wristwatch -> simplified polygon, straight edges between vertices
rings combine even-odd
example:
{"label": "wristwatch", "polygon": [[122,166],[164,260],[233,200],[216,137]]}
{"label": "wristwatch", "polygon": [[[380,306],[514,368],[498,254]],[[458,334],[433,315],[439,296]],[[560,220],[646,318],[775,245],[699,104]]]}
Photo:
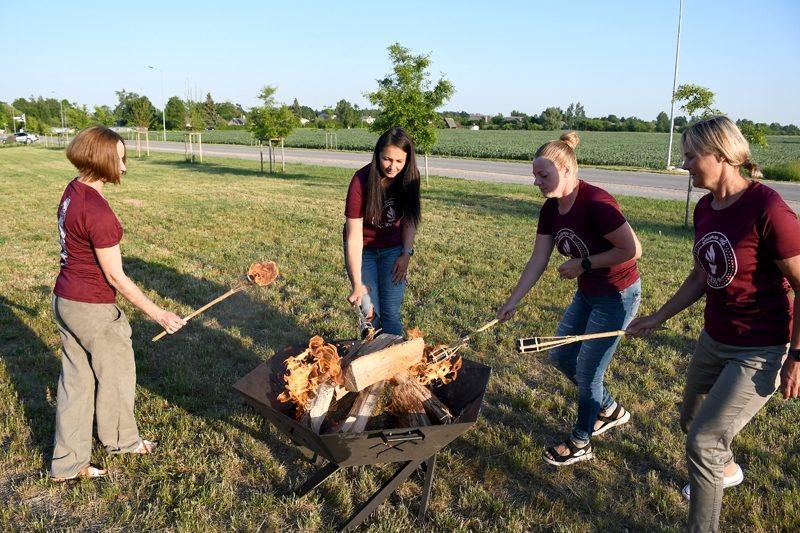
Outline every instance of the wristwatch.
{"label": "wristwatch", "polygon": [[800,361],[800,349],[790,347],[788,350],[788,356],[793,357],[795,360]]}
{"label": "wristwatch", "polygon": [[592,270],[592,264],[589,258],[587,257],[582,259],[581,265],[584,270],[588,271]]}
{"label": "wristwatch", "polygon": [[407,253],[411,256],[413,256],[414,252],[413,246],[412,248],[403,248],[401,252],[402,253]]}

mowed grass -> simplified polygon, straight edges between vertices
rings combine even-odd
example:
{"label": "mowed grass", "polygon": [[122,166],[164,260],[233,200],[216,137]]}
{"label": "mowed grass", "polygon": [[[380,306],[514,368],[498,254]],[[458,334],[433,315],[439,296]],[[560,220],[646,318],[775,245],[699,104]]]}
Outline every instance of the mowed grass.
{"label": "mowed grass", "polygon": [[[126,273],[158,304],[184,315],[231,289],[252,261],[275,260],[282,274],[272,286],[240,292],[195,318],[179,333],[151,343],[160,328],[120,298],[132,324],[138,376],[137,417],[142,435],[162,444],[155,456],[108,456],[97,443],[92,460],[111,469],[108,479],[56,485],[46,478],[53,442],[56,385],[60,369],[60,340],[50,312],[50,294],[58,269],[57,205],[66,184],[76,174],[61,150],[35,146],[0,151],[0,218],[0,412],[0,531],[326,532],[336,529],[394,473],[397,464],[344,469],[300,500],[291,492],[316,471],[289,441],[242,400],[230,385],[287,345],[305,342],[316,333],[330,340],[356,337],[356,316],[345,300],[349,292],[341,249],[344,199],[352,170],[287,164],[287,173],[259,174],[257,162],[206,157],[203,164],[186,164],[181,156],[132,157],[121,185],[103,190],[126,230],[122,248]],[[679,493],[687,480],[678,414],[687,364],[703,322],[700,304],[668,322],[669,330],[646,340],[623,340],[606,376],[611,392],[633,415],[630,423],[594,439],[596,459],[558,470],[541,461],[542,450],[566,438],[576,418],[576,389],[546,362],[546,354],[518,355],[513,348],[515,338],[552,334],[576,287],[549,269],[525,301],[530,303],[515,319],[479,335],[464,355],[494,369],[478,423],[441,451],[425,527],[415,522],[422,490],[422,473],[413,474],[358,530],[362,531],[499,532],[675,532],[684,530],[688,506]],[[513,286],[530,254],[542,198],[533,187],[434,178],[423,190],[423,216],[403,307],[404,325],[425,331],[427,343],[450,342],[491,320]],[[725,492],[722,515],[723,531],[791,531],[800,524],[798,404],[775,397],[739,436],[733,449],[746,474],[743,486]],[[642,244],[643,314],[652,312],[676,290],[691,268],[691,232],[683,228],[684,202],[618,197]]]}

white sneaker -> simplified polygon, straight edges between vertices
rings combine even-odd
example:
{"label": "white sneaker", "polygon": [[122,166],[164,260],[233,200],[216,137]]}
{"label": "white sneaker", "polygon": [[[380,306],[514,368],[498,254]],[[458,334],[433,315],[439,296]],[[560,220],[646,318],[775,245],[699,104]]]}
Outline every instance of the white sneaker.
{"label": "white sneaker", "polygon": [[[742,483],[744,478],[742,470],[737,463],[737,469],[735,473],[731,476],[725,476],[724,481],[723,488],[726,489],[731,487],[736,486]],[[682,494],[684,498],[688,501],[690,500],[690,486],[688,483],[682,490]]]}

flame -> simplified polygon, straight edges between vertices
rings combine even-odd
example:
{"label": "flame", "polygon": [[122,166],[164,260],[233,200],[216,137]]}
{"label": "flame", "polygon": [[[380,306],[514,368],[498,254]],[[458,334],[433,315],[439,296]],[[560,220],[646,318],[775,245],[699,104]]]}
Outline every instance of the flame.
{"label": "flame", "polygon": [[332,380],[339,385],[344,385],[344,379],[341,367],[341,359],[334,345],[326,343],[321,336],[315,336],[310,339],[308,349],[297,355],[288,357],[284,363],[287,371],[284,377],[286,391],[278,396],[278,400],[282,402],[294,402],[297,407],[297,418],[301,416],[305,410],[307,403],[315,394],[320,384],[328,380]]}
{"label": "flame", "polygon": [[268,262],[257,263],[253,263],[250,267],[247,274],[248,282],[256,284],[260,286],[266,286],[273,282],[278,277],[278,269],[276,265],[273,261],[266,261]]}
{"label": "flame", "polygon": [[[447,345],[441,345],[434,347],[425,345],[422,361],[418,363],[409,369],[409,373],[421,384],[425,386],[429,386],[440,381],[444,384],[448,384],[457,378],[458,372],[462,366],[463,362],[461,357],[454,352],[451,356],[441,361],[434,363],[428,363],[430,354],[449,349]],[[416,327],[406,332],[411,340],[425,335]]]}

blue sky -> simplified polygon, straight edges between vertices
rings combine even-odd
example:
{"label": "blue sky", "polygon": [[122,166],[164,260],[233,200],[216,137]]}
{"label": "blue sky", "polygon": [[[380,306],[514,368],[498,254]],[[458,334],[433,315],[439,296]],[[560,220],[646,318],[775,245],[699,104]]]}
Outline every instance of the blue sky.
{"label": "blue sky", "polygon": [[[88,105],[117,104],[115,91],[124,89],[146,95],[161,109],[161,77],[149,64],[163,71],[164,97],[211,94],[215,101],[230,101],[248,107],[259,104],[255,96],[263,85],[278,86],[277,100],[291,104],[293,99],[318,110],[343,98],[364,108],[370,105],[361,93],[377,89],[375,80],[392,71],[386,48],[397,41],[417,54],[432,53],[431,78],[435,81],[442,72],[458,90],[443,110],[506,115],[515,109],[534,115],[551,106],[564,108],[579,101],[590,118],[613,114],[653,120],[660,111],[669,112],[675,61],[679,0],[471,1],[436,0],[393,2],[338,1],[242,1],[173,0],[124,2],[85,0],[74,2],[0,0],[0,17],[7,36],[0,71],[0,101],[40,95]],[[734,119],[747,118],[759,122],[800,123],[800,3],[796,0],[684,0],[678,83],[694,83],[716,92],[716,106]]]}

